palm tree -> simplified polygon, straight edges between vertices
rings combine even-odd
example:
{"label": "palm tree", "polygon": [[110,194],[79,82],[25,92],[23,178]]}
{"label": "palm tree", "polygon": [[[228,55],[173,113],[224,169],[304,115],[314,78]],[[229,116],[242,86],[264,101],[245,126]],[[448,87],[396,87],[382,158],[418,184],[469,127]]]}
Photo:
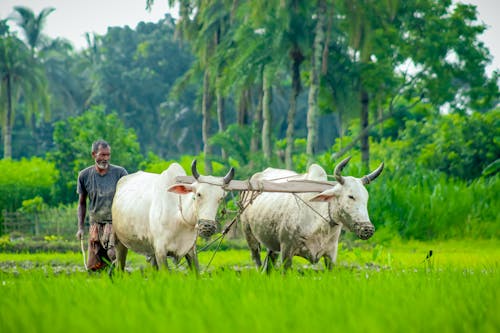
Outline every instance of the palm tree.
{"label": "palm tree", "polygon": [[[278,19],[281,23],[281,27],[282,31],[278,45],[288,54],[290,63],[290,73],[292,81],[291,86],[291,94],[289,100],[289,108],[287,118],[285,161],[286,168],[293,169],[293,161],[292,157],[294,146],[294,139],[295,118],[297,110],[297,99],[302,89],[300,70],[301,64],[306,58],[304,49],[309,45],[308,41],[310,37],[309,33],[311,29],[308,25],[310,21],[304,17],[308,17],[309,7],[309,2],[294,0],[285,1],[280,0],[280,8],[278,12]],[[282,50],[274,50],[279,52]]]}
{"label": "palm tree", "polygon": [[[229,6],[232,0],[203,1],[205,0],[168,0],[169,6],[179,5],[179,19],[176,26],[181,37],[189,41],[193,48],[193,53],[197,56],[192,68],[185,77],[203,76],[203,82],[201,96],[202,128],[202,136],[205,160],[205,173],[212,174],[212,165],[211,160],[212,148],[209,142],[211,127],[211,113],[213,96],[215,95],[219,133],[225,130],[224,97],[219,83],[224,64],[223,62],[214,61],[218,48],[228,29],[230,18]],[[154,5],[154,0],[146,0],[147,9]]]}
{"label": "palm tree", "polygon": [[26,37],[26,44],[6,29],[4,29],[0,47],[0,80],[2,87],[1,104],[0,108],[3,116],[4,158],[12,158],[12,129],[15,115],[16,105],[21,100],[25,106],[25,117],[30,123],[33,118],[42,114],[47,118],[49,114],[49,95],[47,91],[48,86],[45,71],[42,62],[38,60],[36,52],[42,44],[43,36],[41,32],[46,18],[54,9],[46,8],[37,16],[29,9],[25,7],[14,7],[19,16],[18,22]]}
{"label": "palm tree", "polygon": [[27,7],[21,6],[17,6],[13,8],[18,15],[17,22],[21,28],[25,36],[27,45],[30,49],[32,56],[35,57],[36,55],[36,51],[43,47],[44,37],[42,32],[46,22],[48,15],[52,13],[56,8],[45,8],[36,16],[32,10]]}
{"label": "palm tree", "polygon": [[325,26],[327,7],[326,0],[317,0],[317,19],[315,31],[315,35],[312,49],[311,62],[311,75],[308,100],[307,125],[307,142],[306,153],[308,157],[308,164],[313,163],[314,149],[317,143],[317,129],[318,125],[317,121],[318,113],[318,98],[320,83],[320,77],[322,64],[323,48],[327,49],[326,41]]}
{"label": "palm tree", "polygon": [[14,121],[16,104],[22,96],[27,106],[36,112],[40,102],[44,108],[48,109],[48,96],[39,92],[45,92],[46,83],[44,71],[41,66],[33,62],[30,51],[22,41],[7,32],[0,40],[0,113],[2,116],[2,127],[4,146],[4,158],[12,158],[12,129]]}

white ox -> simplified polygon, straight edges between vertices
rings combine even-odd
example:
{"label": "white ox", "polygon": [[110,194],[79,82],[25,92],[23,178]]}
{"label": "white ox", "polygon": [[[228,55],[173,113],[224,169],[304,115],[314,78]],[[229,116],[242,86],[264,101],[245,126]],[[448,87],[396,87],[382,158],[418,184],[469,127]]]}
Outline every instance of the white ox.
{"label": "white ox", "polygon": [[118,183],[112,207],[113,227],[115,233],[117,264],[123,270],[125,265],[128,249],[146,256],[154,267],[167,266],[167,257],[173,257],[176,262],[185,256],[191,268],[198,270],[198,263],[195,245],[199,230],[201,236],[208,237],[216,231],[216,224],[215,220],[218,208],[225,195],[224,186],[229,183],[234,176],[233,167],[225,177],[200,176],[196,168],[196,161],[192,162],[192,174],[196,180],[192,185],[176,184],[176,177],[187,175],[182,167],[176,163],[171,164],[167,169],[160,174],[149,173],[140,171],[121,178]]}
{"label": "white ox", "polygon": [[[312,263],[317,263],[322,256],[327,268],[331,269],[336,260],[337,254],[338,242],[342,227],[354,232],[360,239],[369,239],[373,234],[375,229],[370,220],[367,209],[368,193],[365,186],[381,174],[383,167],[383,163],[373,172],[361,178],[357,178],[341,175],[342,170],[351,158],[346,158],[337,165],[334,172],[337,183],[333,187],[318,194],[313,193],[295,194],[263,192],[246,209],[242,214],[241,219],[245,236],[257,268],[261,268],[260,247],[265,246],[268,251],[264,264],[264,269],[269,270],[269,261],[274,264],[280,251],[282,265],[285,270],[291,267],[293,256],[299,256],[307,259]],[[269,168],[251,178],[280,181],[288,179],[305,179],[317,181],[327,181],[327,173],[318,165],[312,164],[305,175],[299,175],[293,171]]]}

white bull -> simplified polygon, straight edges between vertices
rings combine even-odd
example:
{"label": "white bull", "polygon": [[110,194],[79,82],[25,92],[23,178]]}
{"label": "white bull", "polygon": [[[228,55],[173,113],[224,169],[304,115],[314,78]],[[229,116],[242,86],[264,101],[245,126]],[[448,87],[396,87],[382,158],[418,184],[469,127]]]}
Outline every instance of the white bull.
{"label": "white bull", "polygon": [[199,230],[201,236],[208,237],[216,231],[216,224],[215,220],[218,208],[225,195],[224,186],[229,183],[234,176],[233,167],[225,177],[200,176],[196,168],[196,160],[192,163],[192,174],[196,180],[192,185],[176,184],[176,177],[187,175],[179,164],[174,163],[159,175],[140,171],[121,178],[118,183],[112,207],[113,227],[116,238],[117,265],[124,270],[128,249],[146,256],[154,267],[167,265],[167,257],[172,257],[177,261],[185,256],[190,267],[198,270],[198,263],[195,244]]}
{"label": "white bull", "polygon": [[[383,167],[383,163],[373,172],[361,178],[357,178],[341,175],[342,170],[351,158],[346,158],[337,165],[334,172],[337,183],[333,187],[318,194],[311,193],[299,194],[263,192],[246,209],[242,214],[241,219],[246,239],[257,267],[261,269],[260,246],[265,246],[268,251],[264,264],[266,270],[270,268],[269,261],[274,264],[280,251],[283,269],[291,268],[293,256],[299,256],[307,259],[312,263],[317,263],[322,256],[327,268],[331,269],[336,260],[337,254],[338,242],[342,227],[354,232],[360,239],[367,239],[371,237],[375,229],[369,218],[367,209],[368,193],[365,186],[381,174]],[[284,181],[288,178],[321,181],[327,181],[327,173],[318,165],[312,164],[305,175],[299,175],[293,171],[269,168],[253,176],[258,179]]]}

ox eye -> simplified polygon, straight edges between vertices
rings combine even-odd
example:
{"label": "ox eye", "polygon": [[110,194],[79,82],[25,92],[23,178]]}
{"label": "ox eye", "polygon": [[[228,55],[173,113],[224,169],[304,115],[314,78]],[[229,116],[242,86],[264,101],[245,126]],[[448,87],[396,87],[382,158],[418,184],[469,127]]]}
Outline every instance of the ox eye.
{"label": "ox eye", "polygon": [[355,197],[352,195],[347,196],[350,198],[348,199],[355,200]]}

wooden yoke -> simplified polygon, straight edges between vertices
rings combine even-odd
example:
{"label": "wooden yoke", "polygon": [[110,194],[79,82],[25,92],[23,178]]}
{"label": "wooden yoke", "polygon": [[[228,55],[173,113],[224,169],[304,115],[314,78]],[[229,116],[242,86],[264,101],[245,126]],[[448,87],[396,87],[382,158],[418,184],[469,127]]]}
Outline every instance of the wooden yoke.
{"label": "wooden yoke", "polygon": [[[332,188],[337,182],[333,181],[294,180],[292,179],[286,180],[282,180],[279,182],[267,180],[232,180],[223,188],[229,191],[246,191],[269,192],[301,193],[313,192],[317,192],[319,193]],[[197,180],[192,176],[178,176],[176,179],[177,183],[191,184]]]}

